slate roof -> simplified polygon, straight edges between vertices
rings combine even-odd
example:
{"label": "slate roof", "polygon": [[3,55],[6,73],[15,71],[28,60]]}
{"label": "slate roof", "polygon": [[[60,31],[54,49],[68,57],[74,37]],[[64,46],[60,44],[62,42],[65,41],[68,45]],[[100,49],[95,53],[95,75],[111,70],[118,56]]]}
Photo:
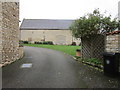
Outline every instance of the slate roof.
{"label": "slate roof", "polygon": [[73,20],[68,20],[54,19],[56,20],[52,19],[24,19],[20,27],[21,30],[68,30],[70,25],[73,24],[71,23],[75,21]]}

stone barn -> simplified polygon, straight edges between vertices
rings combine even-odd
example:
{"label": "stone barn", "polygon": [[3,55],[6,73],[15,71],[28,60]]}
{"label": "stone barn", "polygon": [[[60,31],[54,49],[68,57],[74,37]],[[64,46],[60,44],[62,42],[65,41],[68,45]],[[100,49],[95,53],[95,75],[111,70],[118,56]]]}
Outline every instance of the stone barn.
{"label": "stone barn", "polygon": [[21,33],[21,40],[24,41],[28,41],[32,43],[37,42],[48,41],[52,41],[54,44],[59,45],[69,45],[73,43],[71,42],[76,42],[77,45],[79,45],[80,41],[79,37],[78,39],[77,39],[72,36],[72,32],[69,30],[69,26],[71,25],[74,20],[60,20],[44,19],[24,19],[20,27]]}

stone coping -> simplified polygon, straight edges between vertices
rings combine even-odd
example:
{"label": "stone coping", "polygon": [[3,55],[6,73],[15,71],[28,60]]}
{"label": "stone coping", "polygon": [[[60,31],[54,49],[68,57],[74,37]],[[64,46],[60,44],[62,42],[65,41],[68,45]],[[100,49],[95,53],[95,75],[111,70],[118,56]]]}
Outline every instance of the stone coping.
{"label": "stone coping", "polygon": [[0,0],[0,2],[19,2],[19,0]]}

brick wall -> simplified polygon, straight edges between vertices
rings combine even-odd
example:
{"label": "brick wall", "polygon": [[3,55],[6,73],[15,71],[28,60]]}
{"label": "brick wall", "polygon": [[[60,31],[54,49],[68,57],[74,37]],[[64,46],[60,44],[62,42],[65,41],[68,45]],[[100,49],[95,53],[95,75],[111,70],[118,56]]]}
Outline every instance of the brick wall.
{"label": "brick wall", "polygon": [[20,32],[19,27],[19,2],[6,2],[8,1],[4,2],[3,1],[1,2],[0,3],[0,26],[1,26],[0,30],[1,28],[0,33],[0,53],[2,57],[2,59],[0,63],[1,64],[3,65],[8,64],[18,59],[19,59],[20,56],[18,55],[20,55],[19,50],[20,52],[19,43],[19,36]]}
{"label": "brick wall", "polygon": [[106,51],[109,52],[116,52],[120,53],[120,33],[119,32],[115,33],[115,32],[111,34],[109,34],[107,35],[106,44]]}

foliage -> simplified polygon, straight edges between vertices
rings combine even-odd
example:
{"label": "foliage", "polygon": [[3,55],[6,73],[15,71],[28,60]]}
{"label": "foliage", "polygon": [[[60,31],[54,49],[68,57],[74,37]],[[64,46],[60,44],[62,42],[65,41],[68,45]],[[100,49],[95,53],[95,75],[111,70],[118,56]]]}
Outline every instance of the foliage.
{"label": "foliage", "polygon": [[20,44],[29,44],[29,42],[27,41],[20,41]]}
{"label": "foliage", "polygon": [[44,41],[43,44],[48,44],[48,42],[46,41]]}
{"label": "foliage", "polygon": [[81,57],[79,56],[73,56],[77,59],[75,60],[81,59]]}
{"label": "foliage", "polygon": [[34,42],[34,44],[42,44],[42,42]]}
{"label": "foliage", "polygon": [[50,45],[36,44],[24,44],[24,46],[27,46],[38,47],[51,49],[61,51],[70,55],[75,56],[76,50],[76,49],[80,49],[80,46],[73,46],[59,45]]}
{"label": "foliage", "polygon": [[44,44],[53,45],[53,42],[51,41],[44,41],[42,42],[36,42],[33,44]]}
{"label": "foliage", "polygon": [[49,46],[50,45],[53,45],[53,42],[52,41],[48,41]]}
{"label": "foliage", "polygon": [[53,42],[51,41],[44,41],[43,44],[53,45]]}
{"label": "foliage", "polygon": [[76,42],[72,42],[72,44],[70,45],[76,46]]}
{"label": "foliage", "polygon": [[21,44],[19,44],[19,47],[23,47],[23,45]]}
{"label": "foliage", "polygon": [[81,46],[81,43],[79,43],[79,46]]}
{"label": "foliage", "polygon": [[88,13],[88,14],[84,16],[79,18],[79,19],[74,21],[74,22],[70,27],[70,29],[75,37],[78,38],[91,35],[92,34],[104,34],[113,30],[117,29],[119,26],[119,24],[117,18],[112,19],[111,16],[112,15],[106,16],[105,15],[100,13],[99,9],[96,9],[92,12],[94,13]]}
{"label": "foliage", "polygon": [[101,61],[95,58],[91,58],[89,59],[81,59],[82,61],[92,63],[96,65],[101,65],[103,63],[99,62]]}

